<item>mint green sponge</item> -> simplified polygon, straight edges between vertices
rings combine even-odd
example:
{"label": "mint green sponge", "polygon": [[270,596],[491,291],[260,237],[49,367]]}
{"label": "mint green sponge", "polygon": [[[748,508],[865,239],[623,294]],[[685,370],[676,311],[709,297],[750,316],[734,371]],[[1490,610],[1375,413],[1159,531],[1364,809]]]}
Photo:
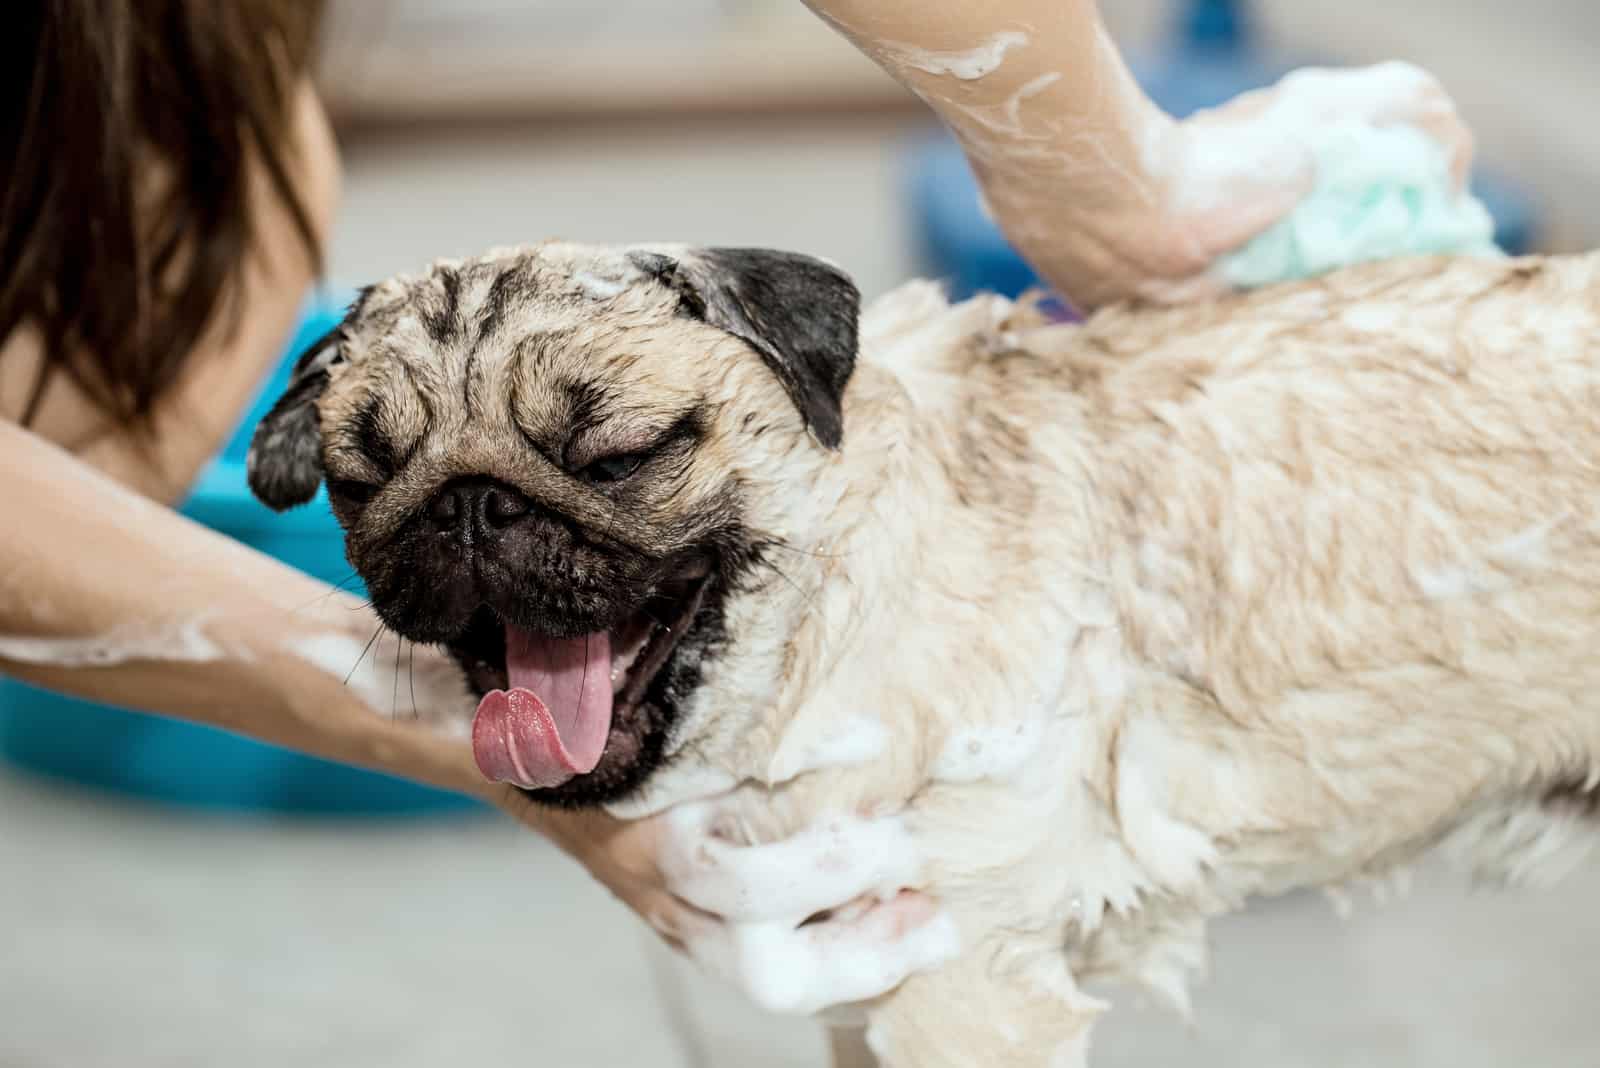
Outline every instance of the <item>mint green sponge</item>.
{"label": "mint green sponge", "polygon": [[1455,192],[1445,151],[1427,136],[1410,126],[1377,126],[1346,121],[1319,129],[1314,145],[1317,173],[1315,188],[1287,217],[1217,264],[1227,281],[1240,289],[1309,277],[1355,263],[1410,254],[1453,253],[1494,256],[1503,254],[1493,242],[1493,220],[1484,205],[1471,194]]}

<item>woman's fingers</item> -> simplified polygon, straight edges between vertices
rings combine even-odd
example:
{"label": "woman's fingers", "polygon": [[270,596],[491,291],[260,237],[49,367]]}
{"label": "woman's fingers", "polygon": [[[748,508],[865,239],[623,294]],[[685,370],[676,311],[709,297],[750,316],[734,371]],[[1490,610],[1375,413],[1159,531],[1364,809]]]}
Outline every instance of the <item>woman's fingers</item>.
{"label": "woman's fingers", "polygon": [[795,926],[811,916],[869,894],[885,897],[920,883],[922,860],[901,817],[831,819],[770,845],[739,846],[718,834],[716,802],[691,804],[669,813],[658,861],[670,891],[696,907],[734,921],[783,921]]}
{"label": "woman's fingers", "polygon": [[917,971],[936,965],[954,952],[957,938],[953,921],[925,895],[906,888],[919,884],[924,862],[902,817],[827,819],[788,838],[769,844],[741,846],[717,832],[723,809],[714,801],[683,806],[666,814],[658,861],[673,903],[651,921],[701,966],[731,983],[768,1011],[805,1014],[881,996]]}
{"label": "woman's fingers", "polygon": [[685,941],[690,956],[714,974],[734,984],[761,1007],[776,1013],[809,1015],[840,1005],[869,1000],[889,992],[916,972],[937,966],[957,953],[959,941],[954,922],[925,895],[908,890],[882,902],[874,901],[858,913],[832,917],[796,928],[782,922],[694,923]]}
{"label": "woman's fingers", "polygon": [[921,883],[923,860],[902,817],[828,819],[789,838],[769,844],[740,846],[720,831],[723,820],[736,816],[736,808],[719,800],[689,803],[647,820],[620,821],[598,812],[554,812],[536,807],[521,793],[507,790],[498,797],[503,808],[550,835],[673,946],[771,1011],[805,1014],[880,996],[920,970],[934,966],[954,953],[957,940],[954,922],[927,896],[909,889]]}
{"label": "woman's fingers", "polygon": [[1316,185],[1314,144],[1320,131],[1351,122],[1377,126],[1409,125],[1426,135],[1444,151],[1456,190],[1465,189],[1473,159],[1475,141],[1448,94],[1434,77],[1413,65],[1398,62],[1351,69],[1305,68],[1289,74],[1272,87],[1247,93],[1217,108],[1194,115],[1169,130],[1164,148],[1156,154],[1157,170],[1165,189],[1166,226],[1157,238],[1169,244],[1164,256],[1147,251],[1142,262],[1163,267],[1136,281],[1131,291],[1146,299],[1169,303],[1208,298],[1226,291],[1230,285],[1216,268],[1217,259],[1241,247],[1289,215]]}

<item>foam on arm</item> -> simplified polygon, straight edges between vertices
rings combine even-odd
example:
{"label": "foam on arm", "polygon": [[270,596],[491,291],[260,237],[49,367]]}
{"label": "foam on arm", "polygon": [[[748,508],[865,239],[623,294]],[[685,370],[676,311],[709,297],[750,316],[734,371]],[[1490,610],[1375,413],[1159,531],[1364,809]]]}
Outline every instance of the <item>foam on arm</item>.
{"label": "foam on arm", "polygon": [[1048,280],[1083,303],[1093,303],[1102,287],[1097,280],[1127,275],[1128,235],[1158,215],[1162,189],[1161,164],[1176,125],[1143,94],[1106,30],[1094,0],[1011,0],[982,4],[909,0],[806,0],[809,7],[928,104],[959,139],[984,189],[993,215],[1004,225],[1008,236]]}

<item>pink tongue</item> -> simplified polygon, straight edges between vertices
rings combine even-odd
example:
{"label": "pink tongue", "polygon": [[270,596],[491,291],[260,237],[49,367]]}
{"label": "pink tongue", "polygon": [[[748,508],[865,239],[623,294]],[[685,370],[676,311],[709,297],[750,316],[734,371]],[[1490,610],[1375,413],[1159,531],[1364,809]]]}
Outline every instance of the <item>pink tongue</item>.
{"label": "pink tongue", "polygon": [[475,761],[485,777],[530,789],[553,787],[594,769],[605,747],[612,717],[611,648],[608,634],[601,632],[574,639],[544,639],[508,625],[505,637],[509,689],[491,691],[481,699],[473,721],[472,740]]}

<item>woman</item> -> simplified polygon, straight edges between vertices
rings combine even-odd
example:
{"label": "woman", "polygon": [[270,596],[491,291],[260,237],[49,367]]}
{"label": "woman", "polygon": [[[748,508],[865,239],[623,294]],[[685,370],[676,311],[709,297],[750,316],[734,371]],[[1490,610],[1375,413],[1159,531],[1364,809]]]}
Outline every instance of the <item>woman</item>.
{"label": "woman", "polygon": [[[8,502],[0,545],[0,672],[74,695],[202,721],[333,759],[362,764],[490,799],[557,841],[666,936],[715,923],[678,897],[656,863],[672,820],[619,824],[603,816],[538,810],[514,790],[483,782],[463,741],[391,720],[342,679],[376,622],[357,602],[170,511],[235,424],[290,332],[336,209],[339,180],[336,148],[307,73],[321,4],[303,0],[42,0],[19,15],[22,60],[6,65],[3,133],[10,162],[0,225],[0,498]],[[1215,113],[1176,124],[1142,97],[1105,32],[1092,0],[1017,0],[934,9],[920,0],[809,0],[811,7],[927,102],[963,141],[997,221],[1049,280],[1083,308],[1128,295],[1176,299],[1217,290],[1207,271],[1214,258],[1279,219],[1310,186],[1311,154],[1291,132],[1266,120],[1281,89],[1248,96]],[[1326,114],[1421,122],[1450,147],[1464,175],[1471,141],[1438,87],[1422,76],[1375,100],[1327,98]],[[417,701],[424,711],[461,699],[461,682],[437,654],[416,650]],[[846,938],[817,938],[815,928],[795,933],[819,954],[861,952]]]}

